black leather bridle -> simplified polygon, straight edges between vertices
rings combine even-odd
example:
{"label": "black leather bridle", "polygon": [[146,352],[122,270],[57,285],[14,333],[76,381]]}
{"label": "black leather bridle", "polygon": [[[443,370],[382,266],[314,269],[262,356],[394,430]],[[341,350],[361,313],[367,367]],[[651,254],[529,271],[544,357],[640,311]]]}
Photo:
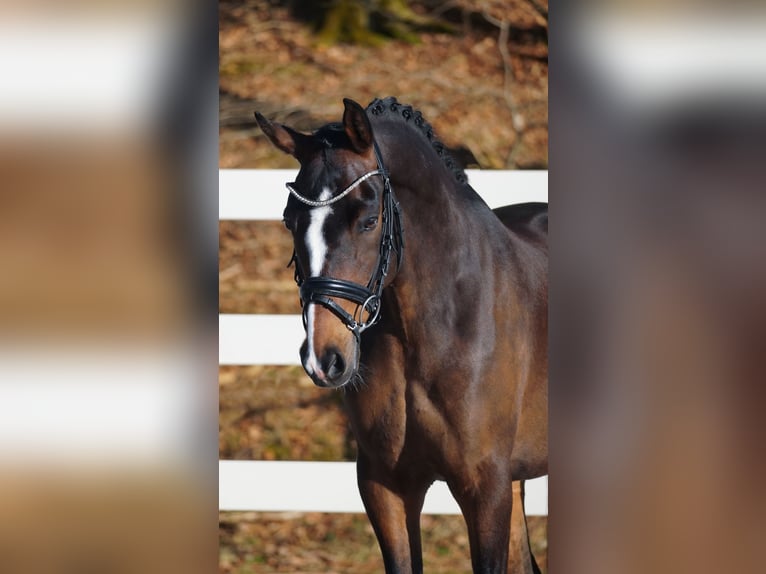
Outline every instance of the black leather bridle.
{"label": "black leather bridle", "polygon": [[[395,251],[397,258],[397,272],[401,265],[404,251],[404,238],[399,204],[395,199],[388,173],[384,166],[377,142],[372,142],[377,163],[377,169],[366,173],[354,181],[340,193],[327,200],[321,201],[311,200],[300,195],[291,184],[286,184],[290,193],[300,201],[312,207],[321,207],[337,202],[368,178],[377,175],[383,177],[382,210],[382,232],[377,263],[371,277],[366,286],[353,282],[325,276],[303,277],[298,264],[295,250],[288,265],[295,264],[295,280],[298,285],[303,313],[304,329],[307,324],[307,315],[309,304],[320,304],[335,314],[358,339],[363,332],[377,322],[380,317],[382,291],[388,274],[392,255]],[[357,304],[354,314],[348,313],[333,298],[345,299]]]}

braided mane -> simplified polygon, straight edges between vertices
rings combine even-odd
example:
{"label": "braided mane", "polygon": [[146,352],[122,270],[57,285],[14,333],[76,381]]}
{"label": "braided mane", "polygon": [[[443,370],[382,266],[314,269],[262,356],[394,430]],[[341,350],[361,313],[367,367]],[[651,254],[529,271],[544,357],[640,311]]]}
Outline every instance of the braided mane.
{"label": "braided mane", "polygon": [[453,158],[448,149],[436,136],[432,127],[425,119],[421,112],[408,105],[399,103],[395,97],[387,97],[383,99],[376,98],[365,109],[374,116],[394,115],[417,127],[430,143],[443,162],[452,172],[455,178],[459,183],[464,184],[468,181],[467,176],[457,161]]}

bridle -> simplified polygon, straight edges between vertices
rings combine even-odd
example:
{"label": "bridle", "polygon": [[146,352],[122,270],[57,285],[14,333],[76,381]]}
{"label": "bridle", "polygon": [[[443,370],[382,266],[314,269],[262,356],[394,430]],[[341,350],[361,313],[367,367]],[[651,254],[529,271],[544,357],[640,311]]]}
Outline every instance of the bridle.
{"label": "bridle", "polygon": [[[399,204],[395,199],[387,170],[385,169],[377,142],[372,142],[378,168],[359,177],[338,194],[329,199],[322,201],[311,200],[299,194],[290,183],[286,184],[288,191],[297,199],[303,203],[312,207],[323,207],[341,200],[354,189],[369,178],[379,174],[383,178],[382,209],[382,223],[383,227],[376,266],[366,286],[350,281],[324,276],[303,277],[298,264],[295,250],[287,267],[295,263],[295,279],[299,288],[304,327],[306,327],[309,304],[320,304],[335,314],[358,339],[363,332],[377,322],[380,317],[382,291],[389,271],[392,253],[397,254],[397,272],[401,265],[404,249],[404,238]],[[354,314],[349,313],[331,298],[342,298],[357,304]]]}

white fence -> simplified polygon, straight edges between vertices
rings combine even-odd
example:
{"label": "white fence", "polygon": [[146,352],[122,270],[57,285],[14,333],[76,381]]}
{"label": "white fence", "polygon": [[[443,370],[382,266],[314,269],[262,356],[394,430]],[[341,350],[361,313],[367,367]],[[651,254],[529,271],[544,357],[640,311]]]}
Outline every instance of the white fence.
{"label": "white fence", "polygon": [[[320,512],[364,512],[357,490],[354,463],[341,462],[257,461],[219,461],[219,510],[237,510]],[[299,315],[223,315],[219,316],[219,365],[298,365],[298,347],[305,336]],[[285,183],[295,179],[295,170],[219,170],[219,220],[280,220],[286,200]],[[491,171],[467,170],[469,181],[491,207],[531,201],[547,201],[547,171]],[[436,514],[459,514],[459,509],[444,483],[436,482],[428,492],[423,512]],[[525,506],[529,515],[548,515],[547,477],[526,482]]]}

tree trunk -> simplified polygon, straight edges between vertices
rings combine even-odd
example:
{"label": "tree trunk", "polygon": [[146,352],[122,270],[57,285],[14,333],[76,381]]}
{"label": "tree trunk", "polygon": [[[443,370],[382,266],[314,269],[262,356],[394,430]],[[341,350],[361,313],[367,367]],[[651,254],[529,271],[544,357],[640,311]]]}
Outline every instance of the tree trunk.
{"label": "tree trunk", "polygon": [[378,45],[391,37],[412,43],[419,42],[418,32],[426,31],[451,33],[455,30],[449,23],[417,14],[411,9],[407,0],[369,0],[365,1],[347,0],[330,0],[312,5],[311,19],[317,24],[319,40],[326,45],[345,42],[357,44]]}

